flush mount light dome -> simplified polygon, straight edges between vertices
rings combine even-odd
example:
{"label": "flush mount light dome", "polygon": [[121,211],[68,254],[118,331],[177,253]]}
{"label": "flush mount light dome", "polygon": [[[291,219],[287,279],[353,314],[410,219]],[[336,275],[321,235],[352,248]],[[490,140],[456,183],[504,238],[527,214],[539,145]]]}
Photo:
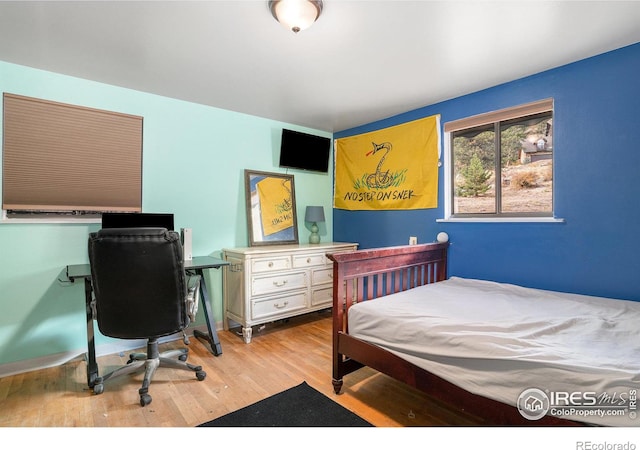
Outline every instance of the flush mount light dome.
{"label": "flush mount light dome", "polygon": [[274,18],[286,28],[296,33],[309,27],[316,21],[322,12],[323,4],[321,0],[316,1],[312,0],[269,0],[269,7]]}

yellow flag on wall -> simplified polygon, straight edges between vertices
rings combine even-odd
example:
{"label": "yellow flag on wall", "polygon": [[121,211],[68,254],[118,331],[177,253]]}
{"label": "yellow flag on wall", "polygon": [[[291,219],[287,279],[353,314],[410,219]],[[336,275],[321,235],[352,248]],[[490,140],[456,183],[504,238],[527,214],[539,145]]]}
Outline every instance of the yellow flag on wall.
{"label": "yellow flag on wall", "polygon": [[420,209],[437,207],[438,171],[438,161],[440,153],[440,116],[436,115],[376,131],[339,139],[335,142],[335,174],[334,207],[339,209],[358,210]]}
{"label": "yellow flag on wall", "polygon": [[273,205],[268,208],[264,208],[261,213],[263,232],[265,237],[293,226],[293,214],[291,200],[291,185],[290,181],[277,178],[266,178],[256,184],[256,189],[260,198],[260,205]]}

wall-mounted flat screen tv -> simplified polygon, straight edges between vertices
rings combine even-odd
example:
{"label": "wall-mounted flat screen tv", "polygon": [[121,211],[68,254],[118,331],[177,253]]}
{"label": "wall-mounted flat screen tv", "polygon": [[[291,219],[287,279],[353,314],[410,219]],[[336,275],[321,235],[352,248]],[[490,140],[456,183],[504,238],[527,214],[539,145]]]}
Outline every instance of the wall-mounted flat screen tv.
{"label": "wall-mounted flat screen tv", "polygon": [[331,143],[331,138],[314,135],[286,129],[282,129],[282,135],[279,165],[280,167],[322,172],[328,172]]}

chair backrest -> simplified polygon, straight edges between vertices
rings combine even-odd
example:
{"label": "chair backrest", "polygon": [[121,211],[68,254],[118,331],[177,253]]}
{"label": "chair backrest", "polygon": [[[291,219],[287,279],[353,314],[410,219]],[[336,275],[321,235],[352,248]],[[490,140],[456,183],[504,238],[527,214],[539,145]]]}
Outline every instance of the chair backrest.
{"label": "chair backrest", "polygon": [[161,228],[112,228],[90,233],[88,246],[93,288],[95,296],[98,328],[103,335],[126,339],[152,338],[176,333],[189,325],[185,301],[187,293],[182,246],[178,233]]}

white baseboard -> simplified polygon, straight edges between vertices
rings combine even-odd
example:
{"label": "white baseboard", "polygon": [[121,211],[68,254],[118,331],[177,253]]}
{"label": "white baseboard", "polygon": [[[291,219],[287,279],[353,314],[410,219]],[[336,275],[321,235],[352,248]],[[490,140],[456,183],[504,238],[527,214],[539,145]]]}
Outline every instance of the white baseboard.
{"label": "white baseboard", "polygon": [[[0,378],[27,372],[59,366],[76,359],[87,360],[87,349],[82,349],[13,362],[0,365]],[[146,347],[146,340],[141,339],[139,340],[122,340],[100,345],[96,347],[96,356],[98,357],[132,350]],[[173,335],[163,337],[158,341],[161,343],[182,339],[182,334],[178,333]],[[196,329],[206,333],[208,330],[205,324],[204,325],[186,329],[187,333],[190,338],[195,339],[192,332]]]}

